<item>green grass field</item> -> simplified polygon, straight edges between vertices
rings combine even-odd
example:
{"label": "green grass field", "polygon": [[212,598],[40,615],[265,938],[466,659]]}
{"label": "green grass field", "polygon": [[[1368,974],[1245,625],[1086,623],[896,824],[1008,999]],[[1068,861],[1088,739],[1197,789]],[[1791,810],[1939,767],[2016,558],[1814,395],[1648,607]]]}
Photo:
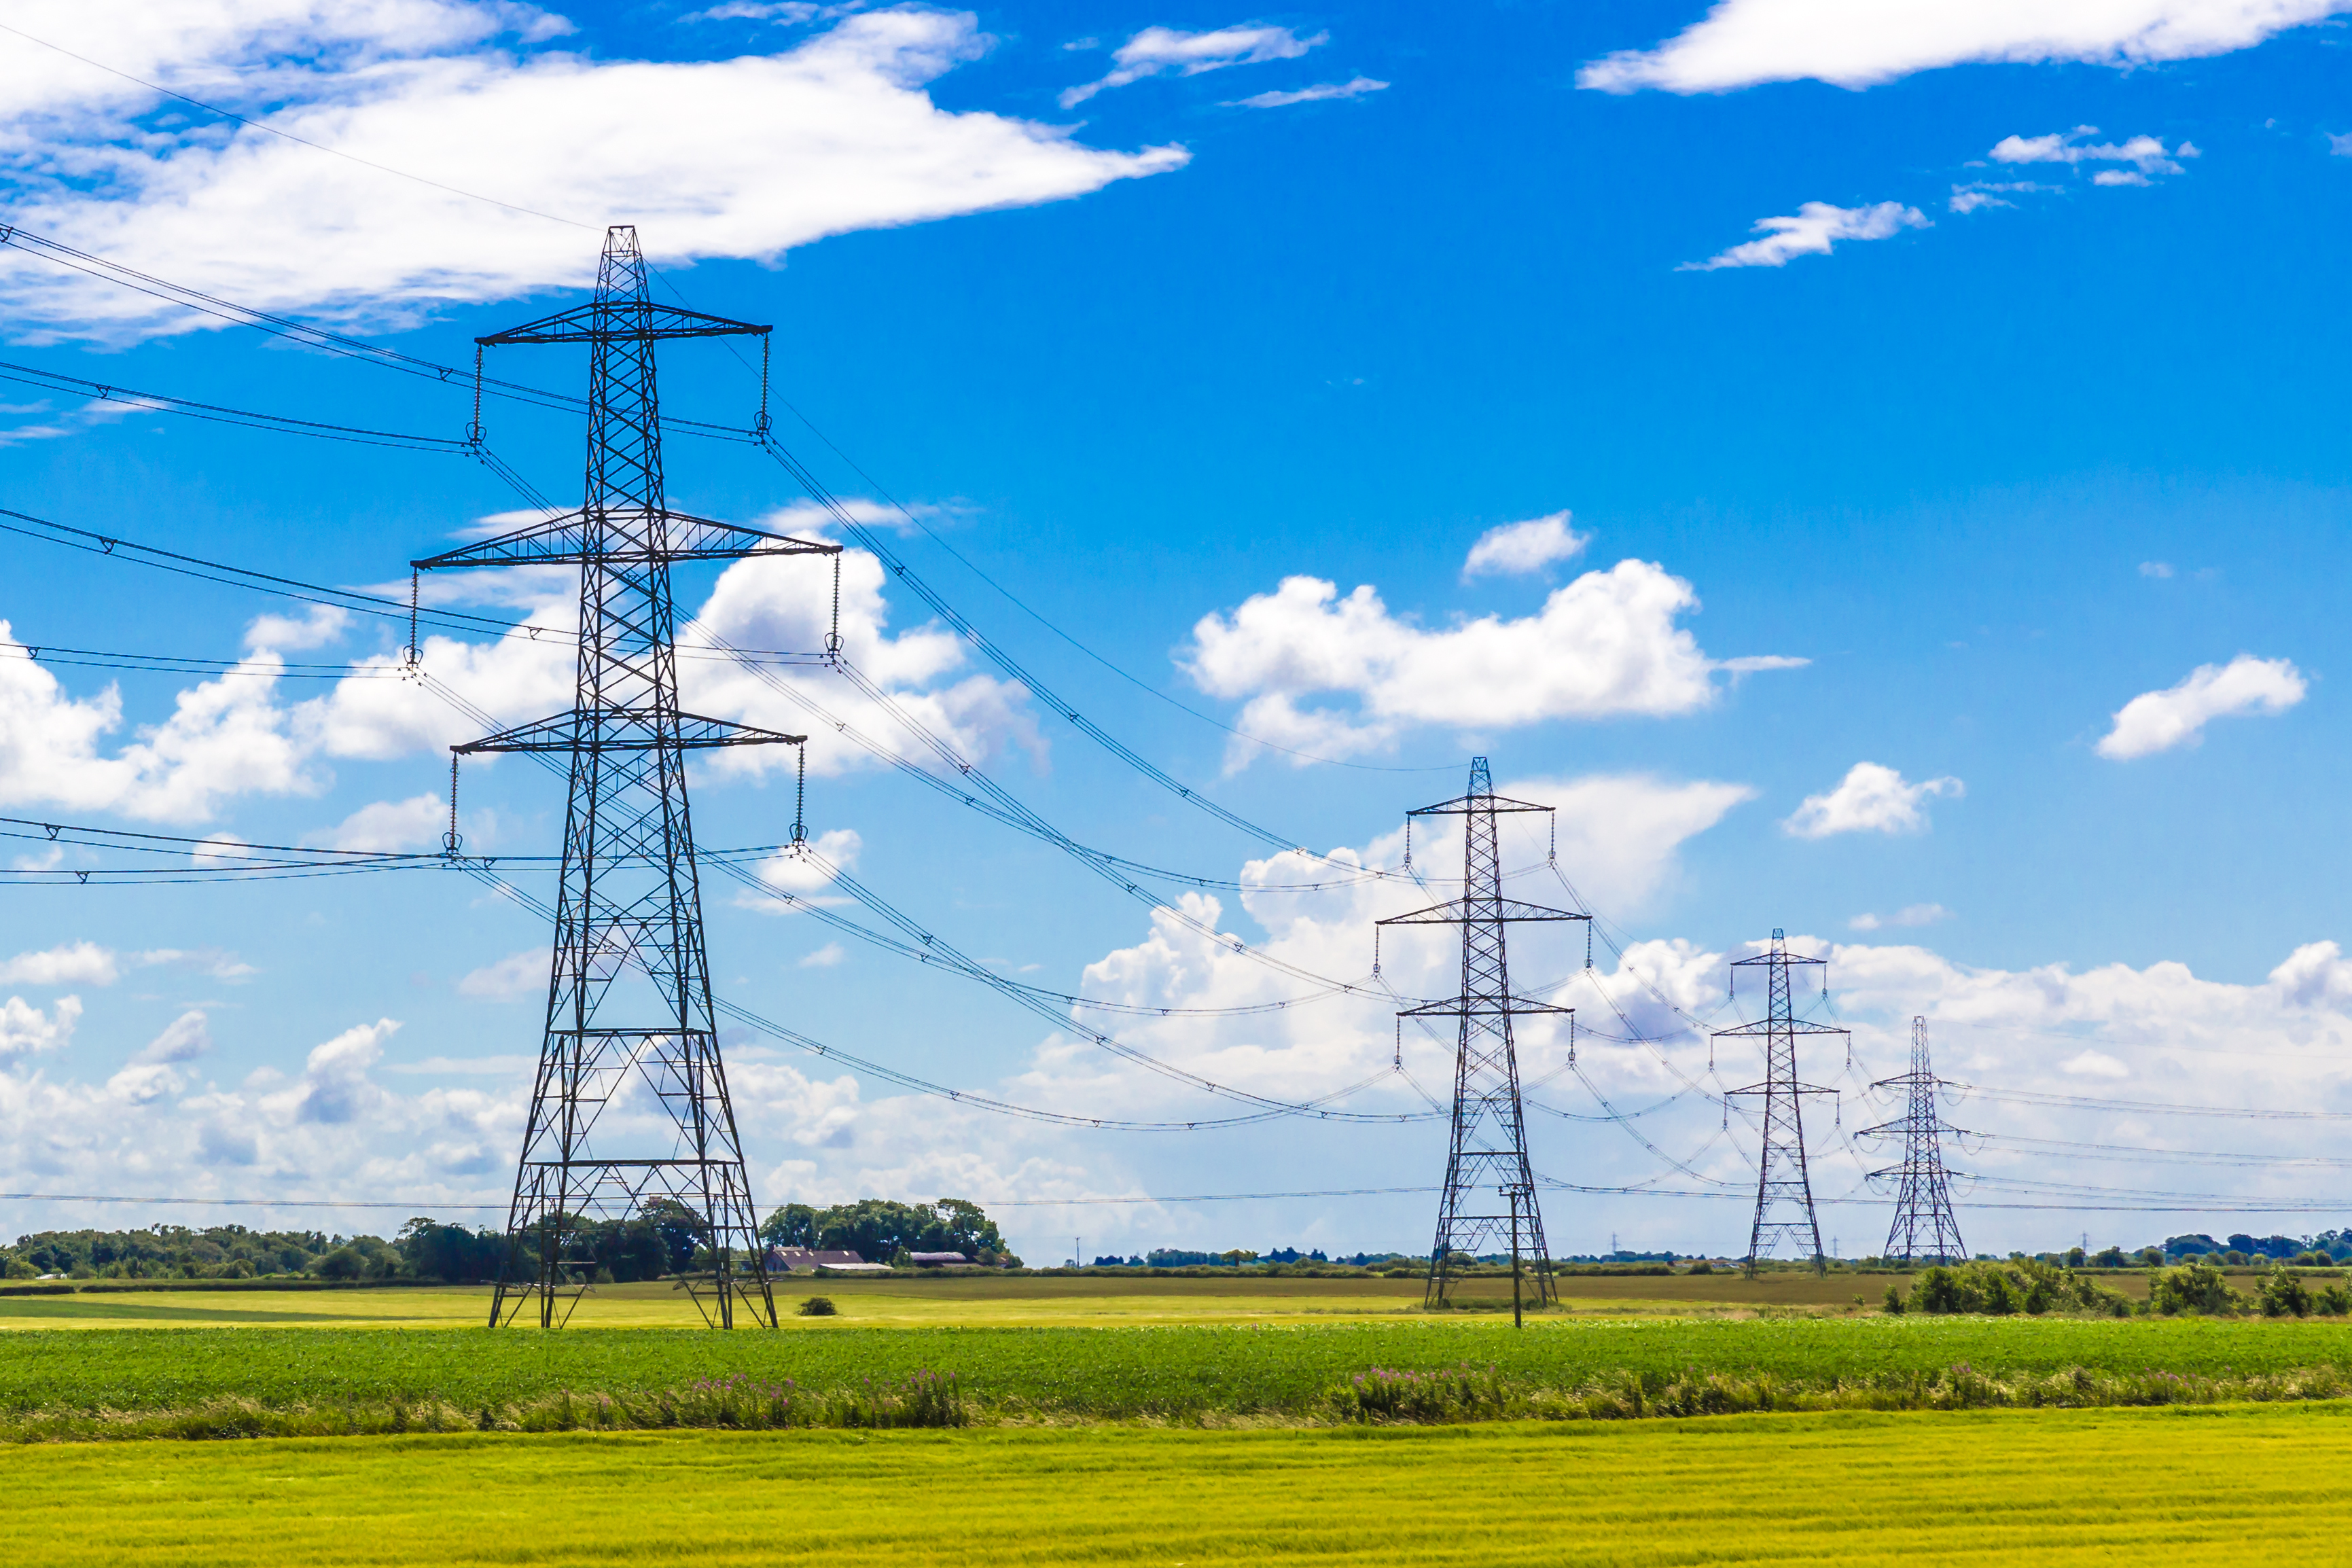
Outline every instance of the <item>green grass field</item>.
{"label": "green grass field", "polygon": [[1118,1427],[952,1433],[666,1434],[43,1446],[8,1455],[10,1535],[28,1559],[52,1564],[758,1563],[919,1563],[1839,1564],[2092,1563],[2259,1550],[2280,1560],[2332,1561],[2352,1521],[2352,1410],[2338,1405],[2199,1410],[1732,1417],[1667,1424],[1478,1426],[1432,1430],[1197,1432]]}

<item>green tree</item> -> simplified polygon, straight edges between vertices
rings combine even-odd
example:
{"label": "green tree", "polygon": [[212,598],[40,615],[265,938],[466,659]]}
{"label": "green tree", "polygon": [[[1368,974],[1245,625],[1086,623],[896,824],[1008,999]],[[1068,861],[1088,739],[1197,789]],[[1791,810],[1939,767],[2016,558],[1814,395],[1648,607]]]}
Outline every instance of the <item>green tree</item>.
{"label": "green tree", "polygon": [[486,1229],[477,1230],[421,1216],[412,1218],[398,1234],[393,1245],[401,1256],[406,1272],[417,1278],[440,1279],[451,1283],[482,1283],[497,1278],[504,1261],[506,1247],[504,1236]]}
{"label": "green tree", "polygon": [[679,1273],[688,1270],[698,1247],[709,1245],[712,1229],[705,1219],[676,1199],[659,1198],[646,1205],[641,1215],[643,1222],[651,1226],[663,1243],[668,1261],[667,1273]]}
{"label": "green tree", "polygon": [[770,1246],[815,1247],[818,1230],[818,1211],[807,1205],[795,1203],[783,1205],[772,1212],[760,1228],[761,1238]]}
{"label": "green tree", "polygon": [[803,1204],[789,1204],[772,1211],[760,1229],[763,1240],[774,1245],[856,1251],[867,1261],[889,1261],[902,1252],[961,1252],[982,1263],[1018,1266],[995,1225],[979,1205],[961,1199],[943,1199],[933,1205],[908,1205],[877,1197],[818,1210]]}

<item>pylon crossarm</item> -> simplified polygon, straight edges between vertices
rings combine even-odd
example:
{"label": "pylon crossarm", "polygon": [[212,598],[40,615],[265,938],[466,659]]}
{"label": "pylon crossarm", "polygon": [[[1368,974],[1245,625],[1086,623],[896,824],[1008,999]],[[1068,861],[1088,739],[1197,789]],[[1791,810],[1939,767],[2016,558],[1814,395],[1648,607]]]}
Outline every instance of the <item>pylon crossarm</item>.
{"label": "pylon crossarm", "polygon": [[1407,815],[1411,816],[1439,815],[1467,815],[1481,811],[1502,813],[1552,812],[1557,807],[1497,796],[1472,795],[1411,811]]}
{"label": "pylon crossarm", "polygon": [[602,300],[475,340],[481,347],[514,345],[635,341],[742,335],[765,336],[772,327],[745,322],[677,306],[656,304],[642,299],[615,304]]}
{"label": "pylon crossarm", "polygon": [[578,564],[593,562],[620,564],[732,560],[752,557],[839,553],[843,547],[666,510],[655,514],[642,508],[608,509],[594,520],[583,509],[411,563],[415,571],[481,568],[519,564]]}
{"label": "pylon crossarm", "polygon": [[[457,754],[589,751],[648,752],[671,748],[690,750],[765,743],[803,744],[808,738],[680,711],[635,713],[625,709],[561,714],[451,748]],[[582,736],[584,721],[617,718],[630,723],[630,730],[616,735]],[[666,734],[660,726],[674,725]]]}
{"label": "pylon crossarm", "polygon": [[1458,997],[1432,1001],[1397,1013],[1399,1017],[1447,1016],[1470,1017],[1507,1017],[1516,1016],[1544,1015],[1573,1016],[1576,1009],[1513,997]]}
{"label": "pylon crossarm", "polygon": [[1408,924],[1461,924],[1466,920],[1476,921],[1589,921],[1591,917],[1584,913],[1563,911],[1507,899],[1457,900],[1376,922],[1380,926]]}
{"label": "pylon crossarm", "polygon": [[1843,1027],[1816,1024],[1805,1020],[1783,1017],[1714,1031],[1713,1037],[1720,1039],[1743,1037],[1764,1038],[1775,1035],[1850,1035],[1852,1031]]}

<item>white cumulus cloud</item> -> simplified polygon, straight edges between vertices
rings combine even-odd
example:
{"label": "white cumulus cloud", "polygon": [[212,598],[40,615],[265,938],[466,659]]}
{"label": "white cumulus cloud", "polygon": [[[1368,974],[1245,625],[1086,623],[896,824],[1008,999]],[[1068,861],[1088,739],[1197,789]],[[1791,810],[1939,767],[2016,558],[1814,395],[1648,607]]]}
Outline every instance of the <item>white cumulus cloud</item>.
{"label": "white cumulus cloud", "polygon": [[1328,39],[1324,32],[1301,39],[1289,27],[1248,24],[1194,33],[1160,26],[1145,27],[1113,52],[1113,68],[1104,78],[1064,90],[1058,101],[1067,110],[1102,91],[1169,72],[1188,76],[1227,68],[1297,58]]}
{"label": "white cumulus cloud", "polygon": [[441,798],[427,793],[398,802],[383,801],[372,803],[349,815],[338,826],[312,837],[311,841],[340,851],[403,852],[436,847],[447,827],[447,805]]}
{"label": "white cumulus cloud", "polygon": [[1855,763],[1834,788],[1824,794],[1806,797],[1781,827],[1793,837],[1815,839],[1849,832],[1909,833],[1926,830],[1929,823],[1921,803],[1934,796],[1959,797],[1965,791],[1960,779],[1946,776],[1910,784],[1895,769],[1866,761]]}
{"label": "white cumulus cloud", "polygon": [[[125,723],[118,689],[77,697],[36,661],[0,659],[0,806],[42,803],[172,822],[202,822],[240,795],[316,795],[332,782],[328,765],[338,759],[394,760],[477,738],[480,727],[421,682],[392,679],[405,656],[392,650],[358,660],[361,673],[307,700],[281,701],[277,651],[249,657],[236,673],[181,691],[171,716],[110,752],[103,742]],[[810,705],[887,741],[904,738],[896,712],[910,715],[978,762],[1017,749],[1042,762],[1046,750],[1023,686],[968,669],[965,644],[935,623],[892,631],[879,561],[854,549],[842,558],[839,626],[845,654],[888,694],[872,700],[805,667],[749,668],[719,646],[763,653],[815,651],[834,625],[833,573],[804,559],[762,558],[730,565],[678,636],[681,697],[688,710],[790,733],[809,733],[810,771],[820,777],[877,764]],[[504,603],[525,611],[512,629],[487,642],[428,635],[421,655],[428,677],[507,724],[524,722],[569,709],[574,695],[576,584],[521,572],[469,574],[427,587],[434,603]],[[342,848],[430,849],[446,826],[446,802],[423,795],[368,805],[314,840]],[[754,778],[794,765],[789,746],[729,748],[699,764],[718,778]],[[760,526],[805,536],[815,532],[810,507],[768,515]]]}
{"label": "white cumulus cloud", "polygon": [[338,605],[312,605],[304,615],[293,616],[268,614],[256,617],[247,627],[245,638],[247,648],[255,651],[268,650],[281,653],[319,647],[340,638],[351,624],[351,612]]}
{"label": "white cumulus cloud", "polygon": [[1462,572],[1465,579],[1485,574],[1524,574],[1538,572],[1556,563],[1576,558],[1589,543],[1590,535],[1577,534],[1570,526],[1571,513],[1561,511],[1491,529],[1481,535],[1468,553]]}
{"label": "white cumulus cloud", "polygon": [[2323,20],[2347,9],[2346,0],[1909,0],[1906,3],[1854,5],[1845,0],[1719,0],[1705,17],[1654,48],[1619,51],[1582,68],[1579,85],[1616,93],[1654,89],[1681,93],[1721,91],[1772,81],[1813,79],[1856,89],[1916,72],[1966,63],[2079,62],[2114,66],[2213,56],[2252,47],[2280,32]]}
{"label": "white cumulus cloud", "polygon": [[[906,6],[857,13],[781,52],[701,60],[642,60],[556,44],[571,24],[529,5],[416,0],[166,0],[123,7],[30,0],[10,8],[11,26],[257,121],[236,127],[17,38],[0,50],[0,161],[14,223],[122,264],[265,309],[396,325],[446,302],[507,299],[593,281],[603,226],[630,220],[658,258],[772,258],[830,235],[1058,200],[1183,165],[1181,148],[1111,152],[1081,144],[1066,127],[935,104],[928,85],[992,47],[971,14]],[[0,260],[14,330],[123,338],[218,324],[143,295],[10,252]]]}
{"label": "white cumulus cloud", "polygon": [[2242,714],[2279,715],[2299,703],[2307,692],[2307,680],[2288,658],[2261,659],[2242,653],[2226,665],[2201,665],[2177,686],[2136,696],[2114,715],[2112,730],[2097,743],[2097,754],[2114,760],[2128,760],[2200,742],[2204,726],[2212,719]]}
{"label": "white cumulus cloud", "polygon": [[[47,803],[167,822],[202,822],[226,798],[243,794],[308,795],[324,787],[276,700],[278,657],[268,652],[242,661],[234,673],[181,691],[163,722],[140,728],[131,742],[108,756],[100,742],[123,723],[121,693],[112,686],[85,699],[69,695],[50,670],[33,660],[0,660],[0,805]],[[14,637],[6,621],[0,619],[0,641]]]}
{"label": "white cumulus cloud", "polygon": [[[1254,595],[1229,614],[1213,613],[1197,622],[1183,664],[1201,689],[1217,697],[1245,700],[1240,727],[1252,735],[1327,755],[1379,749],[1409,726],[1510,727],[1552,720],[1685,713],[1707,706],[1716,698],[1712,674],[1726,664],[1709,659],[1677,618],[1699,606],[1693,588],[1655,563],[1629,559],[1606,571],[1591,571],[1552,592],[1537,615],[1509,619],[1492,615],[1431,630],[1392,615],[1373,587],[1362,584],[1342,598],[1332,582],[1306,576],[1287,577],[1273,594]],[[1301,707],[1301,701],[1325,693],[1354,698],[1356,710]],[[1244,767],[1260,749],[1238,737],[1228,749],[1227,768]]]}
{"label": "white cumulus cloud", "polygon": [[478,999],[509,1001],[543,993],[547,987],[551,959],[547,948],[535,948],[512,953],[488,965],[471,971],[458,981],[457,988],[460,994]]}
{"label": "white cumulus cloud", "polygon": [[118,956],[113,951],[86,940],[37,952],[22,952],[0,963],[0,984],[58,985],[63,984],[110,985],[120,977]]}
{"label": "white cumulus cloud", "polygon": [[144,1103],[184,1089],[189,1083],[177,1068],[210,1052],[213,1047],[206,1014],[194,1009],[183,1013],[107,1081],[112,1094],[135,1103]]}
{"label": "white cumulus cloud", "polygon": [[1760,266],[1780,268],[1799,256],[1831,254],[1835,242],[1880,240],[1894,237],[1905,228],[1931,226],[1928,219],[1916,208],[1892,201],[1851,209],[1822,202],[1804,202],[1795,216],[1770,216],[1758,220],[1752,227],[1765,237],[1735,246],[1704,261],[1683,264],[1679,270],[1705,270]]}
{"label": "white cumulus cloud", "polygon": [[70,994],[60,998],[47,1011],[11,994],[0,1007],[0,1058],[48,1052],[69,1043],[83,1009],[79,997]]}

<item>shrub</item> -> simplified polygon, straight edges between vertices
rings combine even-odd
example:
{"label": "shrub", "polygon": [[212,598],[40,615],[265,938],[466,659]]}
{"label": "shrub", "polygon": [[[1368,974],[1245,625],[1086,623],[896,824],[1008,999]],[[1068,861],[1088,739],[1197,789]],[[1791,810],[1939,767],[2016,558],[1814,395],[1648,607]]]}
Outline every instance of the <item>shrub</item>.
{"label": "shrub", "polygon": [[2261,1284],[2257,1300],[2263,1314],[2271,1317],[2293,1316],[2300,1318],[2311,1315],[2315,1300],[2301,1277],[2287,1269],[2273,1269],[2267,1272]]}
{"label": "shrub", "polygon": [[2339,1282],[2326,1287],[2315,1294],[2313,1310],[2323,1315],[2336,1316],[2352,1315],[2352,1289],[2347,1289],[2346,1284]]}
{"label": "shrub", "polygon": [[2128,1311],[2125,1299],[2117,1292],[2075,1275],[2070,1268],[2020,1257],[2004,1262],[1974,1262],[1955,1267],[1934,1266],[1920,1274],[1907,1306],[1929,1314],[2040,1315],[2055,1310],[2116,1313],[2118,1306]]}
{"label": "shrub", "polygon": [[1906,1300],[1898,1282],[1890,1281],[1885,1288],[1883,1301],[1883,1310],[1891,1315],[1902,1315],[1906,1310]]}
{"label": "shrub", "polygon": [[814,1296],[803,1300],[798,1310],[800,1316],[818,1317],[837,1315],[837,1307],[830,1298],[823,1296]]}
{"label": "shrub", "polygon": [[2188,1310],[2209,1315],[2227,1315],[2245,1309],[2249,1300],[2229,1287],[2220,1267],[2201,1257],[2171,1268],[2150,1271],[2150,1310],[2168,1316]]}

